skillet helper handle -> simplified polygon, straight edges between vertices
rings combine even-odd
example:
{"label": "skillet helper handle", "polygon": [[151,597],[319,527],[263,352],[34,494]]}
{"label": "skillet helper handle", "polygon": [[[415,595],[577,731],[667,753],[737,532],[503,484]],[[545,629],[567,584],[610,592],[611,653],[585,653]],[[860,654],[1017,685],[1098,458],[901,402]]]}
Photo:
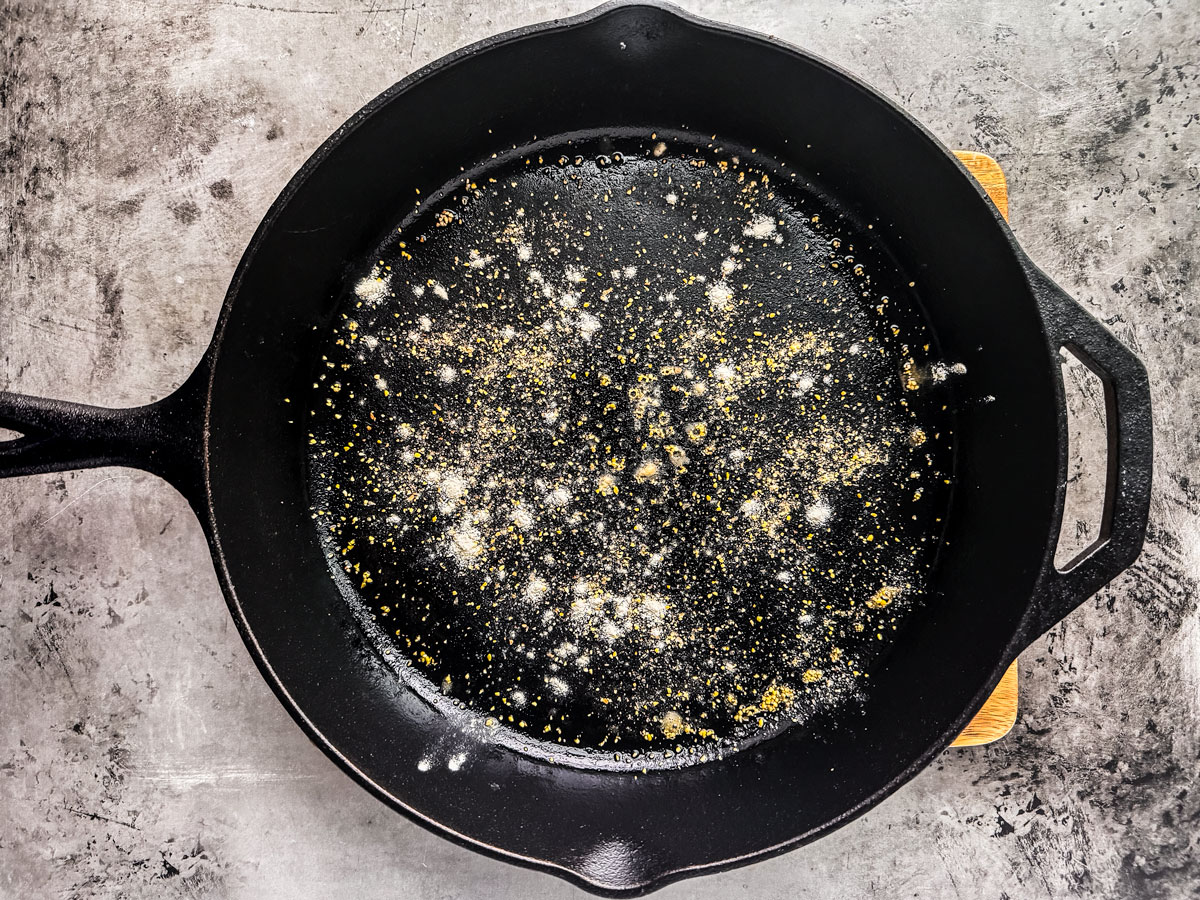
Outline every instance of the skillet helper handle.
{"label": "skillet helper handle", "polygon": [[0,391],[0,427],[19,432],[20,436],[0,443],[0,478],[105,466],[127,466],[143,469],[166,479],[194,504],[203,497],[202,446],[204,399],[208,378],[204,364],[176,392],[153,404],[125,409],[112,409]]}
{"label": "skillet helper handle", "polygon": [[[1030,639],[1038,637],[1134,562],[1141,550],[1145,538],[1150,502],[1153,456],[1151,397],[1146,370],[1138,358],[1062,289],[1034,265],[1027,264],[1028,274],[1055,354],[1064,347],[1076,356],[1100,379],[1104,390],[1107,433],[1107,477],[1101,524],[1097,539],[1060,570],[1053,565],[1052,556],[1046,562],[1034,611],[1038,620],[1031,622]],[[1060,509],[1067,486],[1060,485]]]}

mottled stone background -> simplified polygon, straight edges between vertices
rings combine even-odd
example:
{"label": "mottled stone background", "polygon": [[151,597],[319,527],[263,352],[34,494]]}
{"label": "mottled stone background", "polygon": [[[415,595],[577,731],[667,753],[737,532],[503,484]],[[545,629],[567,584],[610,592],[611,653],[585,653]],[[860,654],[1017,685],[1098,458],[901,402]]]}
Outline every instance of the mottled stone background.
{"label": "mottled stone background", "polygon": [[[1008,168],[1014,231],[1033,256],[1147,361],[1156,401],[1156,482],[1150,537],[1140,563],[1023,655],[1021,717],[1009,738],[984,749],[954,750],[880,807],[820,843],[762,864],[666,889],[663,898],[995,897],[1194,897],[1200,883],[1198,752],[1200,745],[1200,497],[1195,479],[1200,448],[1200,308],[1193,294],[1200,181],[1200,9],[1195,0],[748,2],[694,0],[687,7],[803,44],[865,77],[912,111],[949,145],[991,152]],[[227,614],[198,525],[178,494],[153,477],[117,468],[20,479],[0,487],[0,895],[7,897],[542,898],[577,894],[561,881],[479,857],[409,824],[352,784],[296,728],[260,679]],[[587,8],[588,2],[469,3],[440,0],[287,0],[196,2],[62,0],[0,5],[1,216],[0,387],[117,407],[144,403],[177,387],[201,355],[235,263],[267,206],[301,162],[345,117],[404,74],[458,46],[508,28]],[[1096,475],[1094,443],[1080,455],[1079,471]],[[1084,426],[1097,412],[1087,397],[1077,404]]]}

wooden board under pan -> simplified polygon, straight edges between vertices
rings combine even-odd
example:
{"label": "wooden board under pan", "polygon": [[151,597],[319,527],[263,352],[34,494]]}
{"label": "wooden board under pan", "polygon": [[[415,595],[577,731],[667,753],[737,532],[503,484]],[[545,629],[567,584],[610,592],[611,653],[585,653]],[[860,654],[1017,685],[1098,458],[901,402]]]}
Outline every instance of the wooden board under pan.
{"label": "wooden board under pan", "polygon": [[[956,747],[975,746],[990,743],[999,739],[1008,733],[1016,722],[1018,703],[1018,676],[1017,661],[1013,661],[988,699],[962,732],[950,745]],[[1008,195],[1005,175],[997,162],[985,154],[969,151],[956,151],[957,156],[980,183],[1007,221],[1008,215]]]}

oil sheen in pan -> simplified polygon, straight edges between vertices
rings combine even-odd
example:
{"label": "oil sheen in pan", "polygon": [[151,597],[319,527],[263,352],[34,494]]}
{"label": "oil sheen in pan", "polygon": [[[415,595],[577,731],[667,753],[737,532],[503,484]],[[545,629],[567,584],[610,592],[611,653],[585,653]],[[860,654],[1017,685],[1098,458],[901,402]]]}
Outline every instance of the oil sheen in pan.
{"label": "oil sheen in pan", "polygon": [[403,221],[348,284],[313,379],[308,483],[315,522],[344,592],[369,616],[385,653],[409,667],[432,700],[510,743],[644,766],[708,758],[846,702],[869,684],[870,671],[922,594],[940,539],[952,454],[946,375],[913,298],[912,285],[867,228],[842,215],[802,176],[748,151],[680,134],[572,143],[532,150],[474,171]]}

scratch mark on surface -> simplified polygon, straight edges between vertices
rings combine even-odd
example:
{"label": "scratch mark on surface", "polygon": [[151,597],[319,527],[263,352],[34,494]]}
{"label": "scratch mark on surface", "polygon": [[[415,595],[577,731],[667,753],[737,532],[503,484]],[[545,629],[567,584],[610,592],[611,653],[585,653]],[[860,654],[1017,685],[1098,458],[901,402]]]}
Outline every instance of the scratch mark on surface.
{"label": "scratch mark on surface", "polygon": [[415,45],[417,40],[420,24],[421,7],[415,8],[416,15],[413,27],[412,37],[408,53],[409,59],[412,60],[415,54]]}
{"label": "scratch mark on surface", "polygon": [[135,824],[126,821],[105,816],[101,814],[88,811],[66,805],[63,805],[64,810],[80,817],[120,825],[136,831],[141,831]]}
{"label": "scratch mark on surface", "polygon": [[40,529],[44,527],[68,509],[78,503],[90,493],[108,482],[122,481],[131,482],[132,478],[129,476],[121,476],[113,475],[104,478],[84,490],[79,496],[74,498],[46,519],[38,523],[35,527]]}
{"label": "scratch mark on surface", "polygon": [[1053,106],[1061,106],[1062,102],[1047,94],[1043,91],[1031,85],[1014,75],[1013,75],[997,64],[989,60],[983,59],[979,57],[973,57],[974,61],[980,66],[984,68],[989,68],[997,72],[1003,77],[1016,83],[1035,93],[1049,104]]}

